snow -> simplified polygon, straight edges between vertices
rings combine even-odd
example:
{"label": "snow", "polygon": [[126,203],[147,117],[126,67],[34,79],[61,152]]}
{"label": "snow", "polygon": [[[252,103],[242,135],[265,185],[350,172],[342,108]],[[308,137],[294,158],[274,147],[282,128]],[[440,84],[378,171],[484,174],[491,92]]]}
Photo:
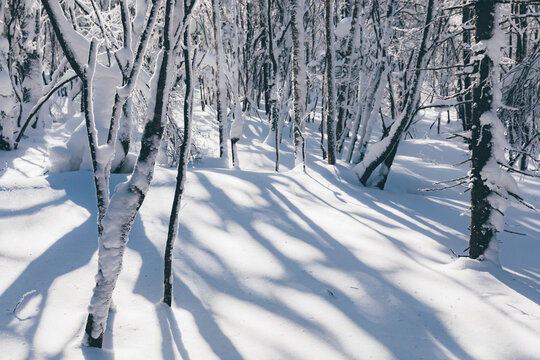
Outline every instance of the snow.
{"label": "snow", "polygon": [[[450,249],[461,254],[468,244],[468,194],[461,188],[425,193],[417,189],[434,187],[433,182],[466,176],[467,166],[451,166],[467,158],[466,145],[445,139],[459,124],[441,125],[444,133],[439,136],[426,131],[438,114],[428,111],[416,129],[417,139],[402,141],[384,192],[360,186],[349,165],[328,166],[319,158],[316,141],[310,141],[308,172],[294,170],[292,139],[284,134],[282,172],[273,172],[274,149],[263,143],[267,128],[258,118],[245,117],[243,141],[238,144],[243,170],[213,167],[217,154],[208,151],[210,158],[190,165],[173,263],[174,296],[172,309],[162,305],[162,260],[177,171],[158,166],[146,200],[134,222],[114,296],[116,308],[109,316],[103,351],[80,346],[97,265],[96,206],[92,172],[48,173],[48,145],[69,133],[65,128],[43,139],[29,137],[16,152],[0,152],[0,347],[4,359],[474,359],[540,359],[540,221],[536,212],[519,207],[507,208],[505,228],[525,234],[499,233],[498,238],[500,265],[489,260],[453,259]],[[540,184],[538,179],[515,177],[522,196],[537,207],[540,203]],[[213,140],[217,135],[217,124],[196,105],[194,114],[198,122],[211,126]],[[126,180],[126,175],[111,176],[111,189]],[[317,124],[307,123],[306,135],[317,137]],[[207,145],[217,150],[215,141]]]}
{"label": "snow", "polygon": [[345,37],[350,32],[352,19],[351,17],[346,17],[348,18],[343,18],[337,25],[334,32],[336,37],[341,38]]}

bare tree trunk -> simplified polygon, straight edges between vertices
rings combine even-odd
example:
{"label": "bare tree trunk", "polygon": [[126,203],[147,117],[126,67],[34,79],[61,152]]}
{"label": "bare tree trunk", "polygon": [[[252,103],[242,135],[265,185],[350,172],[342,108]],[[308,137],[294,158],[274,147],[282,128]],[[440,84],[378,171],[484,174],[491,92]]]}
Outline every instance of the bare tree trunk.
{"label": "bare tree trunk", "polygon": [[184,80],[186,88],[185,91],[183,115],[184,113],[184,137],[180,149],[180,156],[178,166],[175,193],[173,201],[169,223],[168,233],[164,258],[164,293],[163,302],[171,307],[172,301],[173,282],[172,273],[172,268],[173,246],[178,233],[179,219],[179,212],[181,208],[181,202],[187,175],[187,166],[189,162],[189,157],[192,139],[192,125],[193,121],[192,117],[193,101],[193,74],[191,60],[191,41],[188,27],[185,31],[184,36],[184,47],[183,52],[185,71],[185,76]]}

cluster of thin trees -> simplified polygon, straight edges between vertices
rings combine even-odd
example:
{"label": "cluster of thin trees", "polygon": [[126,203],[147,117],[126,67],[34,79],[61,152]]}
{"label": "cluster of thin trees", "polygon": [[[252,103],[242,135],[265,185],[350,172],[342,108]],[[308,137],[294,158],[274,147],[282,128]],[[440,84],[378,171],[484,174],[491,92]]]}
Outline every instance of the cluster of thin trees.
{"label": "cluster of thin trees", "polygon": [[[194,90],[198,90],[202,108],[213,107],[219,129],[219,154],[224,166],[238,166],[240,159],[235,145],[241,140],[244,114],[265,113],[269,130],[266,142],[275,148],[275,170],[279,172],[281,143],[287,127],[293,136],[295,164],[306,167],[306,123],[320,118],[320,150],[331,166],[339,159],[352,165],[362,185],[384,188],[401,140],[409,135],[420,110],[432,108],[456,114],[463,131],[453,135],[468,144],[471,151],[469,176],[448,182],[454,186],[468,184],[471,194],[471,230],[469,256],[475,258],[485,255],[496,232],[502,231],[501,219],[510,196],[523,202],[508,171],[514,168],[526,175],[538,168],[540,104],[540,2],[523,0],[342,0],[63,0],[0,0],[0,150],[15,150],[30,127],[50,127],[60,102],[71,115],[82,114],[77,129],[87,140],[89,157],[94,176],[98,214],[99,265],[86,328],[87,344],[101,347],[113,290],[122,266],[122,258],[132,224],[150,186],[158,152],[165,147],[179,168],[165,252],[164,281],[164,303],[172,304],[171,261],[188,162],[193,151],[192,140]],[[109,179],[112,172],[130,172],[132,177],[109,194]]]}

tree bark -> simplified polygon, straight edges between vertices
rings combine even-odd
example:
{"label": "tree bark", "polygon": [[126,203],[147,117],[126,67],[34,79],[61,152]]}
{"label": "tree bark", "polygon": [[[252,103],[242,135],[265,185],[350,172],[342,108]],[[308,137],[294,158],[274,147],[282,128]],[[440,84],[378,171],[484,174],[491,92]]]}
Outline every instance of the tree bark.
{"label": "tree bark", "polygon": [[[493,209],[488,199],[492,192],[485,182],[482,172],[493,155],[492,142],[492,124],[482,122],[482,116],[492,110],[493,92],[490,76],[493,69],[493,61],[485,48],[475,52],[475,57],[479,59],[475,61],[474,71],[477,78],[472,93],[473,107],[471,123],[472,134],[470,147],[472,152],[471,171],[470,175],[471,181],[471,215],[469,249],[469,257],[475,259],[484,254],[495,234],[495,230],[490,223],[490,219]],[[491,39],[493,34],[495,17],[495,0],[478,0],[475,4],[475,44]]]}
{"label": "tree bark", "polygon": [[163,302],[171,307],[172,301],[173,282],[172,273],[172,269],[173,247],[178,233],[179,219],[179,212],[181,208],[181,202],[184,191],[192,139],[193,79],[191,60],[191,48],[189,31],[189,27],[185,30],[184,37],[184,47],[183,52],[185,71],[185,76],[184,80],[186,88],[185,90],[183,116],[184,114],[184,136],[180,150],[175,191],[169,223],[168,233],[164,258],[164,293]]}

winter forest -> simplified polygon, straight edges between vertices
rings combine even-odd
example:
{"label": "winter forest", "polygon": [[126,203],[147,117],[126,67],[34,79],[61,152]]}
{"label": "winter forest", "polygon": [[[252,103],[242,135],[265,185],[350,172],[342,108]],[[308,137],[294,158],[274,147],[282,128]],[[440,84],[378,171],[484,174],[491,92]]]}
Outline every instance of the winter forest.
{"label": "winter forest", "polygon": [[540,359],[540,0],[0,0],[0,359]]}

